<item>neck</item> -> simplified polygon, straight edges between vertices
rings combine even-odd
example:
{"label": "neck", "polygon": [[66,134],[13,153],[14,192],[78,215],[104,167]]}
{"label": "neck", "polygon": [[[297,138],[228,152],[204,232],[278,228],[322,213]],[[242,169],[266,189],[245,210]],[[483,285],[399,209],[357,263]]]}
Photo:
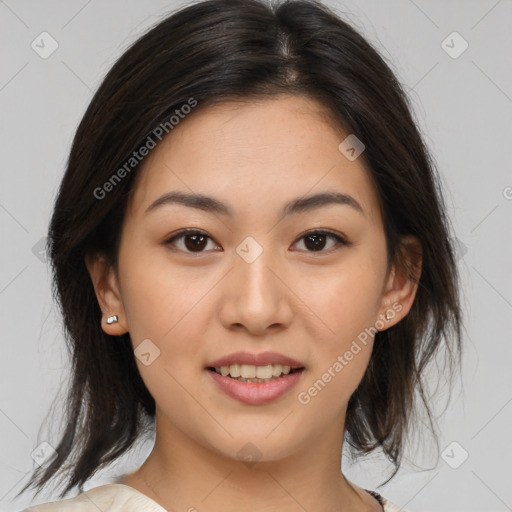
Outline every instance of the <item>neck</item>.
{"label": "neck", "polygon": [[[157,436],[152,452],[139,470],[124,477],[120,482],[138,490],[168,510],[240,512],[246,510],[261,510],[267,512],[295,512],[300,509],[339,512],[376,512],[381,510],[376,500],[357,486],[347,481],[341,470],[342,436],[343,428],[337,425],[331,431],[318,436],[314,443],[309,442],[299,450],[277,460],[270,460],[253,445],[246,443],[238,451],[239,457],[246,460],[236,460],[198,443],[182,431],[161,420],[157,412]],[[338,451],[332,448],[338,446]]]}

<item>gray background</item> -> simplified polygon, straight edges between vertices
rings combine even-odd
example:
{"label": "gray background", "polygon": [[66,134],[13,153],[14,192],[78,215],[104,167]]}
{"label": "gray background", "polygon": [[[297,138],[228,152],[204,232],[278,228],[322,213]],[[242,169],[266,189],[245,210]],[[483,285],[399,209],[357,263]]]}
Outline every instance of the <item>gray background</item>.
{"label": "gray background", "polygon": [[[362,486],[372,488],[410,512],[435,511],[512,511],[512,442],[511,310],[512,306],[510,216],[512,206],[511,143],[512,127],[511,0],[452,1],[399,0],[382,2],[376,0],[344,1],[327,1],[357,27],[379,48],[410,93],[418,120],[437,161],[447,193],[448,206],[458,241],[466,316],[465,353],[462,372],[450,395],[441,384],[436,405],[440,418],[440,458],[430,443],[421,449],[420,440],[429,440],[425,432],[411,438],[403,467],[391,483],[377,489],[392,469],[378,453],[349,468],[349,460],[343,460],[347,477]],[[52,301],[48,268],[39,249],[48,225],[53,200],[62,175],[74,131],[94,91],[114,60],[128,44],[170,10],[186,4],[169,1],[26,1],[0,0],[0,31],[1,45],[0,92],[2,156],[0,178],[0,221],[2,232],[0,267],[1,354],[0,363],[0,510],[19,511],[30,503],[30,496],[11,503],[36,463],[30,454],[50,436],[39,429],[59,388],[68,378],[68,359],[57,310]],[[89,482],[85,489],[111,481],[113,476],[133,469],[143,461],[152,445],[147,443]],[[58,49],[45,60],[30,46],[46,30],[58,42]],[[430,380],[433,390],[440,381],[434,371]],[[50,500],[51,495],[39,495],[34,504]],[[457,31],[470,46],[459,56],[465,42],[452,32]],[[45,50],[51,48],[49,39],[45,39]],[[57,402],[57,418],[62,408]]]}

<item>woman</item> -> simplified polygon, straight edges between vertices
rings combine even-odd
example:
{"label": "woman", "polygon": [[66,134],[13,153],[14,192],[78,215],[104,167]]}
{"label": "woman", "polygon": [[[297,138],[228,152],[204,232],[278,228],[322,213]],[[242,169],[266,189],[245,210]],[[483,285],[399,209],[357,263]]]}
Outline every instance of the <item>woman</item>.
{"label": "woman", "polygon": [[[355,456],[380,448],[394,465],[396,475],[418,397],[424,401],[422,382],[426,365],[444,344],[452,355],[460,353],[461,323],[455,262],[438,178],[398,82],[381,57],[357,32],[320,3],[298,0],[271,6],[256,0],[214,0],[194,4],[166,18],[129,48],[107,74],[77,130],[49,229],[49,251],[73,361],[65,430],[52,460],[37,470],[32,482],[39,490],[59,473],[68,479],[61,497],[78,485],[79,496],[30,508],[34,511],[230,510],[393,511],[399,508],[378,493],[348,481],[340,468],[344,441]],[[154,427],[156,434],[154,448],[142,467],[112,483],[83,492],[83,484],[98,470],[117,458]]]}

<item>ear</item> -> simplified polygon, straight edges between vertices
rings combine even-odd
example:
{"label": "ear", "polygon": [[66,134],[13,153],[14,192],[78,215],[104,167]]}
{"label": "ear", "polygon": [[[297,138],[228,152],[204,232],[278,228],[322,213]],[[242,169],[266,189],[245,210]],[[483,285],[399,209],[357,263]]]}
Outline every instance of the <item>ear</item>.
{"label": "ear", "polygon": [[381,305],[381,311],[376,324],[384,327],[377,330],[382,331],[396,324],[407,315],[411,308],[415,298],[421,273],[422,263],[422,248],[418,238],[412,235],[406,235],[401,237],[399,252],[397,262],[393,265],[388,273],[382,296]]}
{"label": "ear", "polygon": [[[129,331],[119,288],[118,279],[113,267],[108,262],[106,257],[100,253],[94,254],[87,254],[85,258],[85,263],[91,278],[97,299],[102,313],[101,326],[104,332],[110,335],[122,335]],[[111,324],[106,323],[107,318],[114,315],[118,316],[118,321]]]}

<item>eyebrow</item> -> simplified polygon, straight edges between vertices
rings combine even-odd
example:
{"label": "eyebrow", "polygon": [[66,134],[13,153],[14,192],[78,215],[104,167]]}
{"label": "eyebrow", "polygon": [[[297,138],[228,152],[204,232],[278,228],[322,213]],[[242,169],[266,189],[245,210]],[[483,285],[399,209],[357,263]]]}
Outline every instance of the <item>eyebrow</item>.
{"label": "eyebrow", "polygon": [[[165,205],[180,204],[189,207],[226,216],[233,217],[234,213],[231,207],[214,198],[200,194],[173,191],[165,194],[158,198],[146,209],[145,214]],[[283,207],[281,213],[282,216],[307,212],[319,208],[336,204],[348,206],[364,216],[364,211],[359,202],[351,196],[347,194],[335,192],[323,192],[305,197],[296,198],[286,203]]]}

